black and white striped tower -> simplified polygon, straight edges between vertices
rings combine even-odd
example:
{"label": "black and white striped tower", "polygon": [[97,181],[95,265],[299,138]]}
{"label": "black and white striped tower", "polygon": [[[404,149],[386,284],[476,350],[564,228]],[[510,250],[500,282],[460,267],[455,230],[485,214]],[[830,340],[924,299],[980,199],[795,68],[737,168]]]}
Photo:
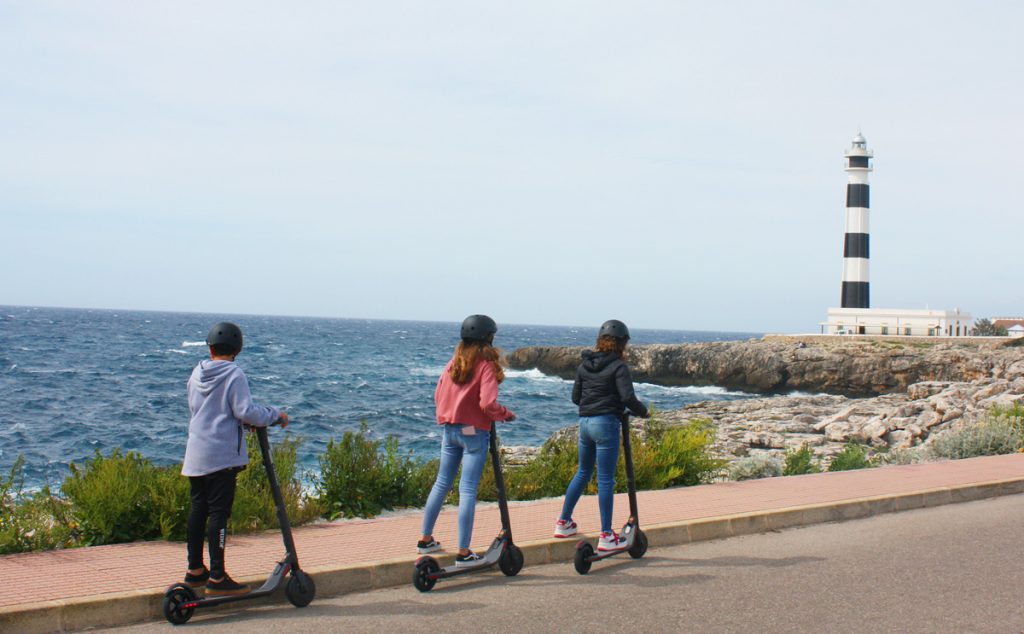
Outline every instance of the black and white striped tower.
{"label": "black and white striped tower", "polygon": [[843,275],[842,279],[841,308],[870,308],[869,279],[869,193],[868,174],[872,169],[870,163],[873,153],[866,148],[866,140],[859,131],[852,141],[851,147],[845,152],[846,162],[846,170],[849,175],[847,188]]}

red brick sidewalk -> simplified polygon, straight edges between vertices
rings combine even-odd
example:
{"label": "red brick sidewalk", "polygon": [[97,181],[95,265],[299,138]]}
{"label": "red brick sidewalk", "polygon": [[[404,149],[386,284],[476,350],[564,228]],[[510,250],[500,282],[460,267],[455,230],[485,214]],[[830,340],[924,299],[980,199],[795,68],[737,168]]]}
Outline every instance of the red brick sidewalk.
{"label": "red brick sidewalk", "polygon": [[[740,482],[640,493],[639,500],[642,525],[649,526],[696,519],[848,501],[868,497],[910,494],[929,490],[1024,478],[1024,455],[1017,454],[956,461]],[[186,565],[183,543],[140,542],[127,544],[0,557],[0,578],[12,580],[0,596],[0,607],[135,590],[159,590],[182,578]],[[415,559],[415,542],[420,531],[421,512],[411,511],[372,520],[346,521],[298,528],[294,533],[300,561],[305,569],[349,565],[401,558]],[[230,538],[228,552],[228,570],[237,578],[267,575],[283,552],[278,532]],[[513,535],[519,543],[549,539],[562,502],[558,499],[511,504]],[[478,508],[473,542],[477,549],[484,550],[500,527],[496,504]],[[596,496],[587,496],[578,504],[575,519],[591,538],[599,527]],[[455,509],[444,509],[434,535],[450,550],[456,545]],[[615,525],[624,524],[629,509],[625,495],[616,497]]]}

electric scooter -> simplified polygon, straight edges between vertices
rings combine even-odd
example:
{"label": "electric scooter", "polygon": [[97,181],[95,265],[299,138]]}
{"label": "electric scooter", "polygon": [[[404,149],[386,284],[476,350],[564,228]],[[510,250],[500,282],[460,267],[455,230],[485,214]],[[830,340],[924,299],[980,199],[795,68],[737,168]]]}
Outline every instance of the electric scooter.
{"label": "electric scooter", "polygon": [[497,564],[505,576],[514,576],[520,572],[524,563],[524,557],[520,548],[513,543],[505,486],[497,443],[496,430],[492,430],[490,437],[490,451],[493,467],[502,527],[483,557],[475,563],[460,566],[452,565],[442,568],[434,557],[424,556],[416,560],[412,578],[414,587],[422,592],[429,592],[435,585],[437,580],[463,574],[481,572],[490,568]]}
{"label": "electric scooter", "polygon": [[621,416],[622,442],[624,453],[627,478],[627,485],[630,508],[630,515],[620,534],[626,539],[625,544],[620,548],[607,551],[596,551],[592,544],[585,540],[578,541],[574,562],[575,569],[580,575],[588,574],[593,562],[598,561],[627,551],[633,559],[639,559],[647,552],[648,541],[646,536],[639,526],[638,510],[629,429],[629,416],[627,412]]}
{"label": "electric scooter", "polygon": [[285,505],[275,470],[266,427],[255,427],[264,464],[273,496],[286,552],[284,558],[278,562],[270,576],[260,588],[246,594],[210,597],[199,597],[189,585],[182,583],[172,584],[165,592],[163,602],[163,614],[170,623],[177,625],[185,624],[198,609],[271,595],[288,578],[285,587],[286,598],[296,607],[306,607],[315,597],[315,585],[313,579],[300,568]]}

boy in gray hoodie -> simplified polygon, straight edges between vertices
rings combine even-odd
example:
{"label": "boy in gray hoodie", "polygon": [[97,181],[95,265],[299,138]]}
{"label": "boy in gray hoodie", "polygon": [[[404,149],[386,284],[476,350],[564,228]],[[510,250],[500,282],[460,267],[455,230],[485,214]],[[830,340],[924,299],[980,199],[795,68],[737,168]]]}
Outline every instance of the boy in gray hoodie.
{"label": "boy in gray hoodie", "polygon": [[[248,454],[243,435],[243,425],[266,426],[279,420],[282,427],[287,427],[288,417],[280,408],[256,405],[252,402],[248,382],[243,372],[233,361],[244,345],[241,329],[231,322],[219,322],[211,328],[207,337],[211,359],[200,361],[193,371],[187,385],[189,407],[191,416],[182,474],[189,477],[191,488],[191,508],[187,528],[188,568],[184,581],[192,587],[206,586],[208,596],[242,594],[250,591],[248,585],[236,583],[226,573],[224,561],[226,530],[235,492],[237,473],[247,465]],[[210,567],[208,571],[203,562],[203,545],[208,537]]]}

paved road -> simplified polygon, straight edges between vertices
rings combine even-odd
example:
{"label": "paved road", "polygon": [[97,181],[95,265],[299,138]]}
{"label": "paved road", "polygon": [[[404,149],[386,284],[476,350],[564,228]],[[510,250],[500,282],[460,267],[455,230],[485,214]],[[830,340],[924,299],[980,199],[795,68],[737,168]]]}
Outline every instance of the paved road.
{"label": "paved road", "polygon": [[[615,558],[595,565],[588,577],[577,576],[571,564],[528,567],[517,578],[507,579],[497,572],[440,582],[431,593],[421,594],[410,586],[319,600],[301,611],[287,605],[257,606],[232,611],[197,613],[185,628],[189,631],[245,632],[411,632],[807,632],[1024,632],[1024,495],[879,516],[868,519],[668,548],[652,548],[644,559]],[[154,623],[115,632],[153,631]]]}

